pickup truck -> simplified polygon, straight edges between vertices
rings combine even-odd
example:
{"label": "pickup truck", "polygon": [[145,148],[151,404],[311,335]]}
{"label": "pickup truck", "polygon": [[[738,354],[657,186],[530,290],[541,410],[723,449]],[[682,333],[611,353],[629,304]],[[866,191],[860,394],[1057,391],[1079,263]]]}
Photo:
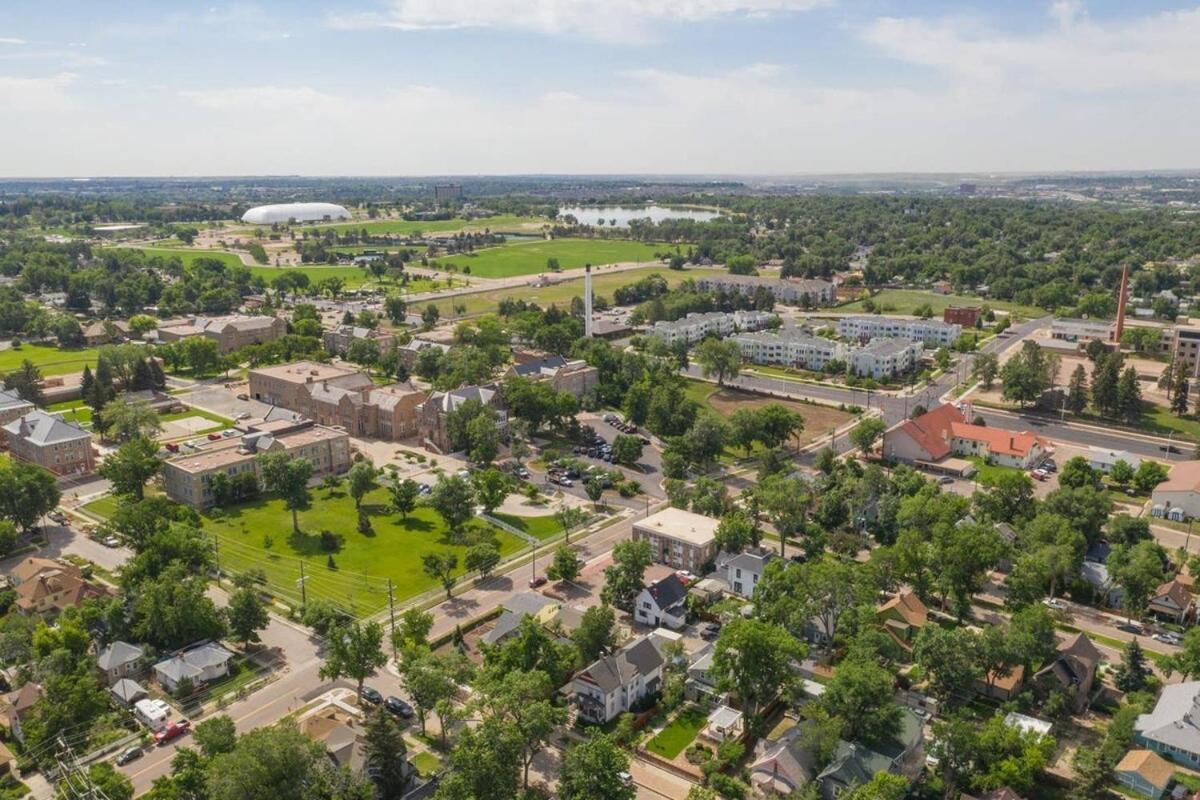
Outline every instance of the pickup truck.
{"label": "pickup truck", "polygon": [[155,733],[155,741],[157,745],[163,745],[189,732],[190,730],[190,720],[184,719],[177,722],[171,721],[163,728]]}

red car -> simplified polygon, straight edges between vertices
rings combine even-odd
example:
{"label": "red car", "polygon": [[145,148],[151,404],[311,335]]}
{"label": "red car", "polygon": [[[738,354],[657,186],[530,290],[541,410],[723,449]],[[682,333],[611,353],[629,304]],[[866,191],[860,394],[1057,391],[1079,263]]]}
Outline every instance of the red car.
{"label": "red car", "polygon": [[189,732],[190,730],[190,720],[184,719],[177,722],[169,722],[167,726],[155,733],[155,740],[158,745],[163,745]]}
{"label": "red car", "polygon": [[215,441],[220,439],[223,437],[218,433],[209,433],[207,439]]}

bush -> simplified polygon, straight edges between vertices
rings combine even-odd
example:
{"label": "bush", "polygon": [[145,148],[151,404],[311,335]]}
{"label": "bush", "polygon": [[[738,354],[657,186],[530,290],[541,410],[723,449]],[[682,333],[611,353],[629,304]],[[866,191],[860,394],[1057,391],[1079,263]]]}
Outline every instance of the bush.
{"label": "bush", "polygon": [[336,552],[339,548],[339,541],[337,535],[327,529],[321,531],[320,540],[322,549],[328,552]]}
{"label": "bush", "polygon": [[695,765],[700,765],[709,761],[714,757],[711,749],[702,744],[694,743],[687,748],[685,752],[685,757],[688,762]]}

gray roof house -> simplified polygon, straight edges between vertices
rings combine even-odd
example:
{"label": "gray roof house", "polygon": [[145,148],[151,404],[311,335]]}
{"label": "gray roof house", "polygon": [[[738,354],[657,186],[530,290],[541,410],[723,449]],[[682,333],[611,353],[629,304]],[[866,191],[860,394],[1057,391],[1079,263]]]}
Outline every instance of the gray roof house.
{"label": "gray roof house", "polygon": [[664,659],[648,635],[631,642],[613,654],[602,656],[575,676],[569,690],[581,718],[587,721],[602,724],[631,709],[643,698],[657,691],[660,684]]}
{"label": "gray roof house", "polygon": [[639,623],[652,626],[662,625],[672,629],[680,628],[685,624],[687,611],[686,600],[688,593],[687,585],[678,575],[672,573],[642,589],[635,602],[635,620]]}
{"label": "gray roof house", "polygon": [[846,793],[850,787],[868,782],[877,772],[886,772],[914,779],[924,765],[923,721],[907,707],[902,713],[900,731],[889,741],[872,747],[845,741],[839,742],[832,760],[819,774],[815,774],[816,760],[804,743],[804,723],[795,726],[777,740],[764,742],[760,745],[757,758],[750,766],[751,784],[760,795],[788,797],[811,781],[818,781],[822,800],[832,800]]}
{"label": "gray roof house", "polygon": [[1165,686],[1152,712],[1138,716],[1134,726],[1136,742],[1148,749],[1167,756],[1175,761],[1193,768],[1200,768],[1200,680]]}
{"label": "gray roof house", "polygon": [[748,599],[752,598],[755,589],[764,572],[766,565],[774,555],[770,552],[760,549],[752,549],[729,557],[724,564],[726,582],[733,593]]}
{"label": "gray roof house", "polygon": [[5,390],[0,390],[0,425],[5,424],[22,416],[34,410],[34,404],[20,397],[15,391]]}
{"label": "gray roof house", "polygon": [[154,671],[159,683],[168,691],[176,691],[180,682],[186,679],[195,684],[208,682],[224,676],[228,674],[228,662],[233,658],[233,654],[217,643],[209,642],[155,664]]}
{"label": "gray roof house", "polygon": [[142,647],[121,641],[114,641],[99,652],[97,656],[97,664],[100,670],[104,672],[106,677],[110,684],[128,675],[136,670],[145,653]]}
{"label": "gray roof house", "polygon": [[148,696],[147,692],[139,683],[127,678],[123,678],[116,681],[110,689],[110,692],[117,701],[128,707],[132,707],[137,701]]}

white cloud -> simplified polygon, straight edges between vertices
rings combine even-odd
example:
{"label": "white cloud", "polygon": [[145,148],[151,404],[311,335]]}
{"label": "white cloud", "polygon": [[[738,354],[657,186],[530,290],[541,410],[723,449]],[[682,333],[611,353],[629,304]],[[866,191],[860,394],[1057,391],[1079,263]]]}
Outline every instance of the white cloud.
{"label": "white cloud", "polygon": [[0,45],[7,45],[18,46],[28,44],[27,40],[15,37],[0,37]]}
{"label": "white cloud", "polygon": [[952,20],[932,22],[915,18],[879,18],[865,29],[863,38],[886,54],[911,63],[936,68],[956,82],[1040,91],[1092,93],[1131,89],[1159,90],[1200,85],[1200,7],[1099,23],[1087,16],[1085,7],[1077,0],[1061,0],[1048,8],[1055,25],[1038,34],[1022,36],[1006,34]]}
{"label": "white cloud", "polygon": [[[0,76],[0,107],[27,114],[32,113],[57,113],[69,111],[77,107],[68,90],[75,83],[76,77],[73,73],[64,72],[53,76],[36,78]],[[16,121],[12,119],[12,124],[17,125]]]}
{"label": "white cloud", "polygon": [[225,112],[250,113],[257,111],[284,111],[300,115],[318,112],[334,111],[345,106],[346,101],[307,87],[280,87],[267,85],[260,86],[204,90],[183,90],[179,94],[204,109]]}
{"label": "white cloud", "polygon": [[655,24],[674,22],[694,23],[732,16],[758,16],[799,12],[830,4],[831,0],[608,0],[598,3],[593,0],[389,0],[386,11],[330,16],[330,25],[340,28],[392,28],[402,30],[428,30],[466,28],[480,28],[535,32],[550,35],[568,34],[610,41],[645,40]]}

